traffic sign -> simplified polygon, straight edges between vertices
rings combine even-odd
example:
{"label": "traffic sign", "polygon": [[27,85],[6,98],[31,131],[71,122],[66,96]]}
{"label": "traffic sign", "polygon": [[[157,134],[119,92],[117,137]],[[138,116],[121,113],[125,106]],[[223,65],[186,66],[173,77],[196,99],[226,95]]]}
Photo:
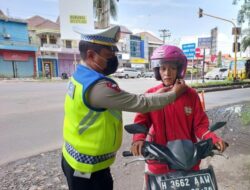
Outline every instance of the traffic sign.
{"label": "traffic sign", "polygon": [[182,49],[184,53],[188,60],[189,59],[193,59],[195,55],[195,50],[196,44],[194,43],[190,43],[188,44],[182,44]]}
{"label": "traffic sign", "polygon": [[203,56],[201,53],[201,49],[200,48],[196,48],[195,51],[195,57],[200,58],[204,57]]}
{"label": "traffic sign", "polygon": [[211,47],[211,42],[212,44],[211,37],[206,37],[204,38],[198,38],[198,47],[201,48],[205,48],[206,50],[206,48],[210,49]]}

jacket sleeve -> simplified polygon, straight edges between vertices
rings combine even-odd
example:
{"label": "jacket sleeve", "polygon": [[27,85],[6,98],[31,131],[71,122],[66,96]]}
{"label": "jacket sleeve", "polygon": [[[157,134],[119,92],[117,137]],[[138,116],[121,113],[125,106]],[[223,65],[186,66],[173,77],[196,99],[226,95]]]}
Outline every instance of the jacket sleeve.
{"label": "jacket sleeve", "polygon": [[196,137],[200,139],[207,139],[212,138],[212,140],[214,144],[219,141],[221,140],[215,133],[211,132],[210,133],[208,129],[209,125],[209,122],[207,114],[205,112],[202,107],[200,99],[197,93],[195,92],[193,96],[194,100],[194,108],[193,112],[194,114],[194,118],[193,125]]}
{"label": "jacket sleeve", "polygon": [[118,85],[110,81],[104,80],[100,80],[92,86],[90,88],[87,95],[88,103],[94,108],[114,109],[122,111],[136,112],[145,113],[163,108],[166,105],[172,102],[176,99],[176,94],[174,91],[170,91],[162,93],[154,93],[136,94],[130,93],[120,89]]}
{"label": "jacket sleeve", "polygon": [[[134,119],[134,123],[143,125],[144,126],[148,128],[150,128],[151,124],[150,113],[137,113]],[[141,140],[145,141],[143,140],[145,140],[147,135],[145,134],[136,134],[134,135],[133,136],[133,142]]]}

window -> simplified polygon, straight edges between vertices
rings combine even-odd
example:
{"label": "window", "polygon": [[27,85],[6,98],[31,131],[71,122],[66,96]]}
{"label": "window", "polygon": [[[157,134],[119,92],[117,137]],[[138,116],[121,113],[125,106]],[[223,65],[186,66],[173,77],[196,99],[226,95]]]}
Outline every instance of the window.
{"label": "window", "polygon": [[133,57],[140,57],[141,52],[140,49],[140,41],[132,41],[131,39],[130,44],[130,48],[132,58]]}
{"label": "window", "polygon": [[65,41],[66,47],[67,48],[72,48],[72,41],[68,40]]}
{"label": "window", "polygon": [[51,44],[56,44],[57,41],[55,36],[49,36],[50,45]]}
{"label": "window", "polygon": [[43,46],[43,44],[47,44],[47,40],[46,35],[42,35],[41,38],[41,46]]}

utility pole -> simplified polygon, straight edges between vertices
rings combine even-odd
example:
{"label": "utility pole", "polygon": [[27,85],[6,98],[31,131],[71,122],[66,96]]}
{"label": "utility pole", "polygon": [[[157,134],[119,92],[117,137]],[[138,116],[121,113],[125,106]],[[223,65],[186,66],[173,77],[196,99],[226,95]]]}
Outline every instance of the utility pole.
{"label": "utility pole", "polygon": [[165,38],[168,37],[170,38],[171,34],[169,30],[165,29],[162,29],[158,31],[162,32],[162,35],[159,36],[163,38],[163,42],[165,45]]}
{"label": "utility pole", "polygon": [[[237,60],[238,45],[237,40],[237,33],[235,30],[234,35],[234,60],[235,64],[234,65],[234,74],[233,81],[236,82],[236,76]],[[210,17],[221,20],[231,23],[234,27],[236,31],[237,29],[236,25],[233,21],[219,17],[208,14],[203,12],[203,9],[199,8],[199,13],[198,11],[199,18],[203,17],[204,15]]]}

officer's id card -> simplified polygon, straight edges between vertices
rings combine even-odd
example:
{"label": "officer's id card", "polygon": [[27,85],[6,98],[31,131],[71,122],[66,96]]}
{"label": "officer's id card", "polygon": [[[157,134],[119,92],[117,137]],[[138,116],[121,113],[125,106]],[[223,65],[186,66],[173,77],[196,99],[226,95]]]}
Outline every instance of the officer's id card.
{"label": "officer's id card", "polygon": [[70,99],[74,99],[75,86],[71,80],[68,85],[67,94],[72,98]]}
{"label": "officer's id card", "polygon": [[90,179],[91,175],[91,173],[83,173],[78,171],[74,171],[74,172],[73,176],[76,177],[84,178],[89,179]]}

